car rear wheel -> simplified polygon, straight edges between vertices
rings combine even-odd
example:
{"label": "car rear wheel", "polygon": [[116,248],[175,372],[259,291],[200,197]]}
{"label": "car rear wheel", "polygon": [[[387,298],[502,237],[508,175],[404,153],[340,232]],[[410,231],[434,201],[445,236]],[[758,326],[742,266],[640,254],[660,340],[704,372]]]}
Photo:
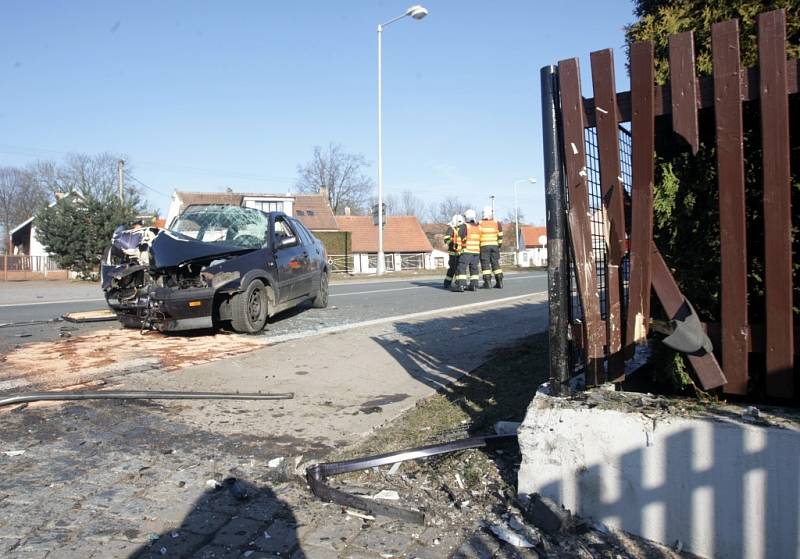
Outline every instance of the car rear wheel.
{"label": "car rear wheel", "polygon": [[266,323],[268,314],[268,300],[266,287],[262,281],[257,279],[250,282],[244,291],[235,295],[231,303],[231,322],[234,330],[241,333],[256,333],[263,329]]}
{"label": "car rear wheel", "polygon": [[324,271],[320,275],[320,283],[318,292],[312,302],[312,306],[315,308],[326,308],[328,305],[328,293],[329,289],[328,282],[329,276],[328,272]]}

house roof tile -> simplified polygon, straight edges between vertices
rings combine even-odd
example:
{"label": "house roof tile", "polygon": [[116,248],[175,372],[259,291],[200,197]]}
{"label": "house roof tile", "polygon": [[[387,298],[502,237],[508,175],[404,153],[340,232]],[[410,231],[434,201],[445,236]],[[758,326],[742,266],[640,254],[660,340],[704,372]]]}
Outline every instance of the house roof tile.
{"label": "house roof tile", "polygon": [[[434,250],[416,218],[412,216],[387,216],[383,235],[385,252],[400,253],[407,253],[430,252]],[[378,232],[371,216],[335,216],[341,230],[351,232],[352,252],[357,253],[378,253]]]}
{"label": "house roof tile", "polygon": [[339,228],[335,217],[325,196],[321,195],[296,195],[294,201],[293,210],[294,216],[298,219],[308,228],[312,230],[338,230]]}
{"label": "house roof tile", "polygon": [[540,237],[542,236],[547,237],[546,227],[520,226],[520,230],[524,247],[526,248],[539,247],[544,246],[540,242]]}

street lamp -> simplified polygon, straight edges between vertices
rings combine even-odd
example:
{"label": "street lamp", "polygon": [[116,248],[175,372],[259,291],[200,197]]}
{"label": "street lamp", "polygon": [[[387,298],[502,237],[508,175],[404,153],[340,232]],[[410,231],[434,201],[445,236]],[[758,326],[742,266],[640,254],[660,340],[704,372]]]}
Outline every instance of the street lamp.
{"label": "street lamp", "polygon": [[518,212],[517,189],[517,185],[524,182],[528,182],[532,184],[536,184],[536,179],[531,177],[519,180],[514,182],[515,215],[516,251],[519,254],[519,217]]}
{"label": "street lamp", "polygon": [[385,270],[385,264],[383,248],[383,175],[382,152],[382,35],[384,27],[394,22],[406,17],[410,17],[416,20],[421,20],[428,14],[428,10],[420,5],[413,5],[407,9],[405,13],[377,26],[378,52],[378,191],[378,251],[376,269],[378,275],[382,275]]}

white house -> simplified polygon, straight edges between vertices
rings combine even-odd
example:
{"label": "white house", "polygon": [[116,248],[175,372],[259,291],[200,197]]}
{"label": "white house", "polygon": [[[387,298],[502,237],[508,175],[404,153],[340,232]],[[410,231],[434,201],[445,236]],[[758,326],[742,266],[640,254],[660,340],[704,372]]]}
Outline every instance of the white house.
{"label": "white house", "polygon": [[520,240],[519,242],[520,250],[517,261],[519,266],[526,267],[543,267],[547,265],[547,244],[546,227],[520,226]]}
{"label": "white house", "polygon": [[[420,269],[431,269],[436,267],[432,246],[415,216],[387,216],[383,233],[384,252],[386,263],[385,270]],[[378,240],[378,231],[371,216],[336,216],[336,220],[341,231],[351,232],[351,248],[354,258],[354,273],[375,273],[377,264]]]}
{"label": "white house", "polygon": [[[10,231],[11,244],[11,255],[18,256],[27,256],[30,263],[24,266],[34,272],[45,271],[49,269],[55,269],[53,265],[49,263],[50,254],[46,250],[37,237],[36,227],[33,223],[35,216],[31,217],[18,225]],[[57,204],[65,202],[72,198],[81,198],[80,192],[72,191],[64,194],[60,193],[56,193],[56,200],[48,206],[52,207]]]}

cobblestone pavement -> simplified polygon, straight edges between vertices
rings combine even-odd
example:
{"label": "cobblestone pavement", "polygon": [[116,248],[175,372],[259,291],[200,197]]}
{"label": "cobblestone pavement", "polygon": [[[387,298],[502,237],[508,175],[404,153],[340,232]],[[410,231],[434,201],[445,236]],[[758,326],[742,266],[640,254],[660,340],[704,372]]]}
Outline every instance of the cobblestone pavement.
{"label": "cobblestone pavement", "polygon": [[[221,437],[181,422],[179,404],[162,405],[145,402],[97,401],[77,404],[34,406],[0,415],[3,435],[0,462],[0,556],[26,558],[200,557],[205,558],[314,557],[441,557],[450,555],[470,536],[463,549],[496,550],[497,544],[468,526],[459,531],[409,525],[382,519],[371,521],[343,513],[340,507],[315,500],[294,472],[294,461],[287,457],[278,467],[270,468],[268,462],[278,456],[322,457],[330,449],[299,440],[263,441],[253,436]],[[237,478],[234,488],[229,486],[228,478]],[[465,552],[464,557],[488,555]]]}

